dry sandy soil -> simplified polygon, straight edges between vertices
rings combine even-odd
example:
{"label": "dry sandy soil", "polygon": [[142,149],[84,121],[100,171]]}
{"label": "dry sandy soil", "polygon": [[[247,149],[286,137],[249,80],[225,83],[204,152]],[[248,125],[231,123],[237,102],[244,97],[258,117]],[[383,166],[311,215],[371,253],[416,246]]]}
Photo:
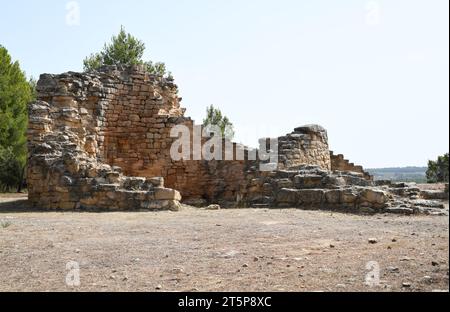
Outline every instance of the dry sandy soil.
{"label": "dry sandy soil", "polygon": [[[0,196],[0,291],[393,291],[416,291],[449,290],[449,217],[379,215],[369,216],[314,211],[286,210],[232,210],[210,211],[188,208],[181,212],[137,213],[78,213],[32,212],[27,208],[24,196]],[[80,267],[80,287],[66,286],[66,264],[71,261],[78,262]],[[373,287],[365,286],[365,279],[370,270],[365,267],[371,261],[377,262],[380,269],[380,285]],[[373,237],[378,243],[368,243]]]}

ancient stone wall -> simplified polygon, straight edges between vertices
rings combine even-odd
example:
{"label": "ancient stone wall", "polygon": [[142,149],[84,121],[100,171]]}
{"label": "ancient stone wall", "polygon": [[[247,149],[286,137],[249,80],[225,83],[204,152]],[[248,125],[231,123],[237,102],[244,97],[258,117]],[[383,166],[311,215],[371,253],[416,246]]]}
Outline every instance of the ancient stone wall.
{"label": "ancient stone wall", "polygon": [[370,181],[373,181],[373,176],[366,172],[362,166],[355,165],[355,164],[350,162],[349,160],[345,159],[344,155],[340,154],[338,155],[334,155],[334,152],[330,151],[331,167],[331,171],[352,172],[361,174],[364,178]]}
{"label": "ancient stone wall", "polygon": [[308,125],[302,127],[296,128],[294,132],[278,139],[279,143],[279,169],[287,169],[305,165],[316,165],[325,170],[331,170],[331,164],[327,132],[323,127],[316,125]]}
{"label": "ancient stone wall", "polygon": [[115,74],[115,85],[117,92],[115,98],[107,103],[105,111],[104,134],[104,161],[110,165],[120,167],[126,175],[149,177],[156,176],[164,178],[167,186],[181,191],[185,201],[203,203],[218,200],[235,202],[237,197],[240,183],[243,179],[244,161],[217,161],[209,162],[193,159],[192,150],[190,160],[175,161],[171,158],[170,149],[176,138],[171,138],[171,130],[176,126],[183,125],[190,129],[191,137],[191,147],[193,144],[194,122],[189,118],[184,117],[184,109],[179,108],[181,99],[177,96],[178,90],[176,85],[169,81],[162,81],[158,78],[150,76],[141,71],[132,71],[125,75],[123,71]]}
{"label": "ancient stone wall", "polygon": [[[122,175],[147,178],[161,177],[164,185],[181,191],[185,200],[192,203],[205,204],[209,202],[237,202],[247,163],[241,160],[231,161],[227,160],[213,161],[192,160],[173,161],[170,155],[170,149],[176,138],[170,138],[170,131],[174,126],[183,125],[189,128],[193,134],[194,121],[184,117],[184,109],[180,108],[177,86],[171,81],[147,74],[139,67],[126,68],[106,67],[94,73],[68,73],[60,75],[42,75],[38,84],[38,101],[30,106],[30,120],[28,136],[30,153],[29,180],[30,199],[36,206],[49,207],[63,206],[67,209],[78,207],[115,207],[110,203],[118,197],[108,193],[111,200],[102,199],[104,203],[96,199],[87,199],[77,193],[81,190],[87,194],[94,192],[89,187],[94,183],[106,184],[121,183]],[[64,188],[58,178],[67,177],[72,181],[70,187]],[[235,155],[237,149],[245,149],[233,143]],[[50,172],[56,168],[58,173]],[[171,200],[178,198],[178,193]],[[111,181],[105,177],[113,177]]]}
{"label": "ancient stone wall", "polygon": [[321,209],[347,211],[359,211],[372,212],[381,211],[387,207],[389,198],[388,193],[379,188],[374,188],[372,183],[363,178],[359,175],[352,173],[332,173],[317,166],[311,166],[306,165],[288,170],[280,170],[264,173],[256,171],[247,176],[248,182],[247,192],[245,193],[244,202],[246,206],[255,207],[268,207],[315,209]]}
{"label": "ancient stone wall", "polygon": [[[174,161],[170,154],[171,147],[177,138],[171,137],[171,130],[176,126],[185,125],[191,132],[190,144],[194,146],[194,121],[184,116],[185,111],[181,106],[177,87],[172,80],[150,75],[139,67],[123,67],[109,66],[90,73],[67,73],[59,75],[42,75],[38,83],[38,100],[30,106],[30,117],[28,137],[30,157],[28,174],[29,196],[34,205],[44,208],[85,209],[153,209],[177,209],[182,196],[184,202],[199,205],[218,203],[226,206],[259,202],[266,194],[260,190],[266,188],[267,193],[271,193],[261,176],[277,174],[277,171],[259,174],[259,161],[248,160],[249,151],[245,146],[223,141],[223,160],[210,161],[194,159],[191,149],[189,160]],[[278,139],[278,169],[295,171],[304,166],[314,166],[326,172],[340,168],[329,151],[327,131],[316,124],[297,128],[291,133]],[[232,160],[225,156],[225,146],[231,144],[233,148]],[[236,160],[238,152],[245,155],[244,160]],[[201,139],[200,146],[208,139]]]}
{"label": "ancient stone wall", "polygon": [[[37,85],[38,101],[30,105],[29,114],[28,146],[29,152],[28,181],[29,199],[33,205],[40,208],[64,209],[152,210],[159,209],[178,209],[181,198],[179,192],[164,187],[164,180],[160,178],[132,178],[124,176],[121,168],[108,165],[104,162],[107,157],[105,146],[109,136],[108,118],[114,105],[120,98],[123,86],[117,81],[130,73],[123,71],[109,71],[104,73],[88,74],[68,73],[60,75],[42,75]],[[163,86],[167,83],[153,79],[151,83]],[[159,103],[162,109],[166,108],[165,102]],[[179,114],[179,111],[172,111],[168,113]]]}

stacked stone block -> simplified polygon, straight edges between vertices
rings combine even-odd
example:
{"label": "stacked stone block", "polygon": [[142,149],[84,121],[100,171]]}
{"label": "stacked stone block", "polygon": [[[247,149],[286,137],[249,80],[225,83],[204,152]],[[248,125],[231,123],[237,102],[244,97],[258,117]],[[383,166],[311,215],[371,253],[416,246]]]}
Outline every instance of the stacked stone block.
{"label": "stacked stone block", "polygon": [[331,170],[331,164],[327,132],[323,127],[316,125],[306,125],[308,126],[299,127],[294,130],[294,132],[283,137],[278,138],[279,142],[279,169],[286,169],[306,165],[316,165],[325,170]]}
{"label": "stacked stone block", "polygon": [[[108,71],[88,74],[70,73],[59,75],[42,75],[37,85],[38,101],[30,105],[29,112],[28,146],[29,152],[28,180],[29,200],[36,208],[69,210],[80,209],[129,210],[178,210],[180,206],[181,194],[177,191],[165,188],[163,178],[134,178],[123,176],[121,168],[104,163],[105,157],[105,143],[108,136],[108,117],[110,106],[120,95],[121,86],[117,80],[129,72],[108,69]],[[166,85],[165,81],[159,80],[155,77],[148,77],[153,84]],[[168,114],[179,114],[180,110],[172,109]],[[160,108],[173,107],[163,102]]]}
{"label": "stacked stone block", "polygon": [[345,158],[343,154],[340,154],[336,155],[331,150],[330,154],[331,166],[331,171],[352,172],[361,174],[364,178],[370,181],[373,181],[373,176],[366,172],[362,166],[356,165]]}

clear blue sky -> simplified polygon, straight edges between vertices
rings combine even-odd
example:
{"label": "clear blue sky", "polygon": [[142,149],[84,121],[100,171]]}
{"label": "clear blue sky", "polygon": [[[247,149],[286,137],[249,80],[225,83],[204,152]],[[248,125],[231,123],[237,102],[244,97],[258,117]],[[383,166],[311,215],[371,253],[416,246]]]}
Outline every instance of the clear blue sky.
{"label": "clear blue sky", "polygon": [[165,62],[176,78],[188,115],[201,122],[207,105],[216,104],[235,122],[237,141],[256,146],[258,137],[283,135],[304,124],[319,123],[328,129],[332,149],[367,167],[426,165],[427,160],[449,151],[449,0],[313,0],[161,0],[143,1],[78,0],[80,11],[79,25],[67,25],[66,0],[16,0],[2,2],[0,14],[0,41],[28,74],[37,77],[42,73],[57,73],[81,70],[83,57],[99,50],[105,42],[124,25],[128,31],[144,41],[148,48],[146,58]]}

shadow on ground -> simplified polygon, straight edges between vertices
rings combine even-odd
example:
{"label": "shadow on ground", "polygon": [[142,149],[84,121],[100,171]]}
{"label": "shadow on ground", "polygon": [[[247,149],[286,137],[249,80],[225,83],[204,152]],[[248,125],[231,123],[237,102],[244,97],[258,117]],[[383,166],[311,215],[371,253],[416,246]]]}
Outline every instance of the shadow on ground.
{"label": "shadow on ground", "polygon": [[27,194],[4,194],[0,196],[0,214],[5,213],[23,213],[40,211],[41,210],[31,207],[29,203]]}

